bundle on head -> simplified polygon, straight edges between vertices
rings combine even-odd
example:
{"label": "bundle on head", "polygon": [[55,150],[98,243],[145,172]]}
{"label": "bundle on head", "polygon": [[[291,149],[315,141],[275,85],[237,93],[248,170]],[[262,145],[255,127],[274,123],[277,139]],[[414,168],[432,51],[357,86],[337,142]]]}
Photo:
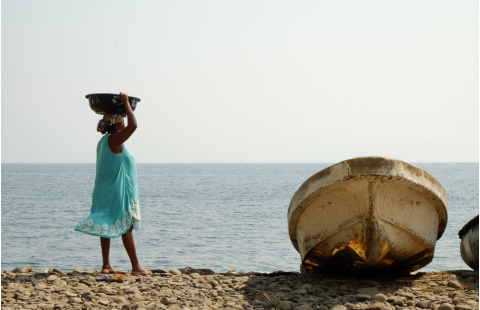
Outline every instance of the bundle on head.
{"label": "bundle on head", "polygon": [[115,125],[119,123],[123,123],[123,120],[124,116],[120,114],[116,114],[108,113],[109,114],[105,114],[103,118],[98,122],[97,128],[97,132],[103,133],[101,134],[111,133],[115,127]]}

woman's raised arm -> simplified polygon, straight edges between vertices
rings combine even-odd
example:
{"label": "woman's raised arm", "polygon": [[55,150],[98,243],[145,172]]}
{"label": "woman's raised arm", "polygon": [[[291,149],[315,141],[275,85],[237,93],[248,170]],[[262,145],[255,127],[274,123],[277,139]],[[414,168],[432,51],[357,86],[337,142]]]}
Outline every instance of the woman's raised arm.
{"label": "woman's raised arm", "polygon": [[125,108],[127,116],[127,125],[125,128],[114,135],[109,137],[109,144],[116,146],[121,146],[133,133],[137,127],[137,121],[129,102],[128,95],[125,93],[120,92],[119,96]]}

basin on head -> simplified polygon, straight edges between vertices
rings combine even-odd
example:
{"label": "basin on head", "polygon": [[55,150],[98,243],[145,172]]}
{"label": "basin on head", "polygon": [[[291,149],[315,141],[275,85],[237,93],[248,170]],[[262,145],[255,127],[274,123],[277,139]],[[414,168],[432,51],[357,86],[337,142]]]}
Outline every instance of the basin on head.
{"label": "basin on head", "polygon": [[[90,107],[95,113],[103,115],[107,113],[117,113],[124,114],[126,113],[125,108],[123,104],[120,99],[118,94],[100,93],[90,94],[84,96],[88,99]],[[129,101],[133,111],[136,109],[137,103],[141,101],[140,99],[135,97],[129,96]]]}

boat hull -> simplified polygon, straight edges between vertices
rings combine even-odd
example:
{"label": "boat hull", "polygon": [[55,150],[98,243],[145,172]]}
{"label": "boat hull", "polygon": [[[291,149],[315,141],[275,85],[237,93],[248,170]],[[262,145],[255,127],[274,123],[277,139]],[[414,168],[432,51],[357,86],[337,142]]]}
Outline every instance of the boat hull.
{"label": "boat hull", "polygon": [[479,216],[477,216],[467,223],[459,232],[459,237],[461,238],[460,249],[461,255],[464,262],[471,268],[476,271],[480,270],[479,269]]}
{"label": "boat hull", "polygon": [[432,175],[417,167],[401,161],[382,157],[361,157],[345,161],[324,169],[307,180],[293,196],[288,212],[289,232],[292,243],[300,254],[302,261],[301,271],[305,273],[325,272],[342,270],[356,272],[411,272],[428,264],[433,258],[436,240],[441,237],[447,222],[447,197],[443,186]]}

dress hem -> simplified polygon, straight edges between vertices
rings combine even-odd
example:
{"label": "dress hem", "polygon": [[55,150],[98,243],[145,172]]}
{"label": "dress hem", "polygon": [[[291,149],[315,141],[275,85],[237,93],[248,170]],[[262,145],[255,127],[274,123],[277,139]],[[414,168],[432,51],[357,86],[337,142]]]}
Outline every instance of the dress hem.
{"label": "dress hem", "polygon": [[[115,239],[121,236],[127,232],[133,225],[133,222],[132,225],[128,227],[125,231],[122,232],[117,236],[102,235],[95,233],[87,231],[82,230],[78,228],[78,226],[73,229],[76,231],[81,232],[89,235],[101,237],[102,238]],[[133,228],[136,230],[138,229]]]}
{"label": "dress hem", "polygon": [[92,214],[88,217],[82,220],[74,229],[76,231],[95,236],[112,239],[117,238],[125,233],[133,226],[134,231],[140,229],[141,220],[137,216],[138,214],[132,215],[130,205],[129,207],[129,211],[125,211],[123,220],[117,219],[115,224],[110,225],[104,222],[103,224],[97,222],[96,224],[92,217],[96,214]]}

